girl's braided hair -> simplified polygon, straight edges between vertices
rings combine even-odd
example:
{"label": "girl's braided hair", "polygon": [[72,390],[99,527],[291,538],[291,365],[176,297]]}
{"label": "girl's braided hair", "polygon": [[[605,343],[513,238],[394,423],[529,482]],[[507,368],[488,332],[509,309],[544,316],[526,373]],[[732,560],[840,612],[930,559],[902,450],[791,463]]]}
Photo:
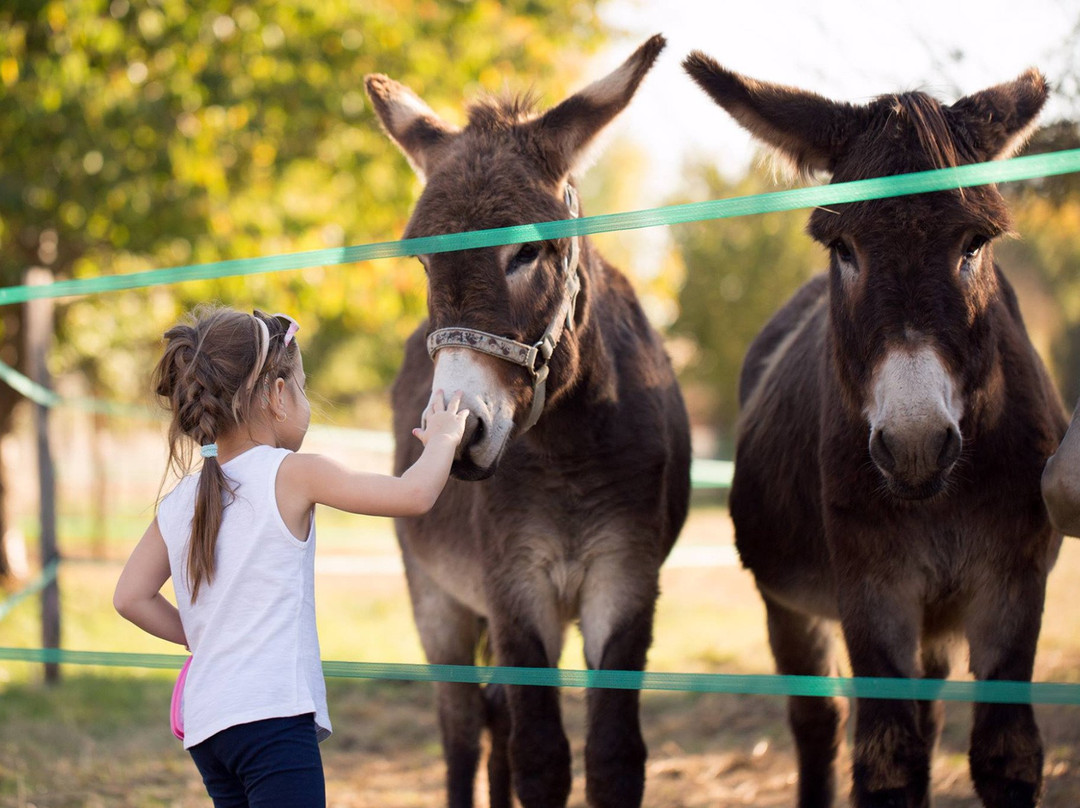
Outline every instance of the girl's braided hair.
{"label": "girl's braided hair", "polygon": [[[291,379],[295,371],[297,348],[295,339],[285,345],[286,322],[258,311],[248,314],[220,306],[198,306],[186,320],[164,333],[165,351],[154,371],[153,388],[172,415],[169,430],[169,467],[182,476],[191,470],[194,447],[214,443],[233,428],[246,426],[268,401],[269,384],[276,378]],[[193,603],[202,583],[212,581],[215,570],[215,546],[225,507],[234,492],[216,457],[202,459],[187,559],[187,576]]]}

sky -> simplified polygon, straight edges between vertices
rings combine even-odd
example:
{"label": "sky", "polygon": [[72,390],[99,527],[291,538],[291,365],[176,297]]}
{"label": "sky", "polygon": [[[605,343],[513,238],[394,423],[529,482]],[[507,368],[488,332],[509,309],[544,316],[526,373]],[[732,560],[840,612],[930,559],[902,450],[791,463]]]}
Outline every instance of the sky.
{"label": "sky", "polygon": [[[921,89],[950,103],[963,95],[1012,79],[1031,66],[1041,68],[1053,86],[1070,57],[1080,69],[1080,0],[907,0],[887,2],[872,0],[611,0],[599,10],[607,29],[627,33],[612,36],[610,44],[598,55],[585,84],[613,69],[654,32],[664,34],[669,43],[618,124],[614,137],[628,137],[645,148],[650,160],[642,195],[660,202],[678,187],[678,174],[684,162],[696,155],[712,160],[728,175],[741,174],[753,161],[755,149],[751,139],[683,73],[680,63],[691,50],[701,50],[731,70],[760,79],[801,87],[837,100],[861,102],[885,93]],[[1060,116],[1069,108],[1052,97],[1041,118],[1044,122]]]}

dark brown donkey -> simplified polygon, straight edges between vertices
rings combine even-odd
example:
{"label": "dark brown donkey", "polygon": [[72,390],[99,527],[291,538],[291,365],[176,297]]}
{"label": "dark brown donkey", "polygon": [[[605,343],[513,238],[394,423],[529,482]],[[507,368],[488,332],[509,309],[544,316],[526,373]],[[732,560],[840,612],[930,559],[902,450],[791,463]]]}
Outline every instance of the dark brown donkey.
{"label": "dark brown donkey", "polygon": [[[580,237],[555,240],[419,256],[428,277],[428,320],[411,336],[393,394],[397,471],[414,462],[421,448],[410,432],[432,395],[461,389],[470,414],[451,480],[431,514],[396,522],[417,626],[430,663],[472,665],[487,634],[498,665],[555,667],[568,623],[579,621],[589,668],[643,670],[651,638],[660,567],[682,527],[688,507],[690,453],[687,416],[671,365],[626,278]],[[459,130],[439,119],[413,92],[383,76],[368,76],[366,86],[382,124],[426,182],[405,234],[415,237],[570,218],[578,214],[571,174],[588,143],[626,106],[665,43],[655,36],[610,75],[540,115],[520,101],[483,102],[470,108],[467,125]],[[565,806],[571,786],[570,749],[561,724],[558,690],[545,687],[487,688],[441,683],[437,695],[451,806],[471,806],[485,712],[510,734],[495,736],[489,765],[493,807],[511,804],[510,781],[525,808]],[[587,694],[586,790],[590,805],[617,808],[641,805],[646,754],[635,691],[593,690]]]}
{"label": "dark brown donkey", "polygon": [[[831,251],[829,272],[810,280],[768,323],[749,349],[740,378],[741,418],[730,503],[738,549],[765,599],[770,645],[783,674],[829,675],[835,668],[830,639],[833,622],[839,619],[855,677],[944,677],[950,672],[950,644],[962,634],[969,642],[971,671],[980,680],[1031,680],[1047,577],[1062,541],[1049,524],[1040,497],[1040,474],[1066,427],[1063,407],[1027,336],[1013,290],[993,261],[991,242],[1009,230],[1008,211],[996,187],[987,186],[814,209],[808,232]],[[883,96],[865,105],[839,104],[816,95],[739,76],[695,52],[683,64],[697,83],[739,123],[807,172],[828,172],[835,183],[1008,157],[1021,145],[1048,93],[1043,77],[1035,70],[946,106],[919,92]],[[866,699],[858,701],[853,754],[853,805],[897,808],[930,805],[929,767],[943,717],[940,703]],[[1030,705],[976,704],[970,746],[970,768],[977,793],[988,807],[1037,805],[1042,785],[1043,748]],[[845,709],[832,699],[792,698],[788,711],[798,750],[800,807],[832,805]]]}

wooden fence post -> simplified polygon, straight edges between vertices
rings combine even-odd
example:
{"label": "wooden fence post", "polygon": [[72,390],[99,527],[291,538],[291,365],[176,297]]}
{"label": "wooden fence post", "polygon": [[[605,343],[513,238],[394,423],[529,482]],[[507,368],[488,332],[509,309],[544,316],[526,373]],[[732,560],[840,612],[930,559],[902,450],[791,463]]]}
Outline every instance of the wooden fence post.
{"label": "wooden fence post", "polygon": [[[41,563],[43,567],[59,559],[56,531],[55,475],[51,451],[49,428],[49,406],[35,402],[33,407],[38,463],[38,473],[40,493],[40,535]],[[45,299],[27,301],[25,323],[27,347],[27,365],[31,380],[51,390],[51,381],[47,366],[47,359],[54,332],[52,299]],[[54,577],[42,591],[42,644],[44,648],[60,648],[60,611],[58,575]],[[26,272],[25,285],[47,285],[53,282],[52,271],[35,266]],[[59,663],[45,662],[45,683],[54,684],[60,680]]]}

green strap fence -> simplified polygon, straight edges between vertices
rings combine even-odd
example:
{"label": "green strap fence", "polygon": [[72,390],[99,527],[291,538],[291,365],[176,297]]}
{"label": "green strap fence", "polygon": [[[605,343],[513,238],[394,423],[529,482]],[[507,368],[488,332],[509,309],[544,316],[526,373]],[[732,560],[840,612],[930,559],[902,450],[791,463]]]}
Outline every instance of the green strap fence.
{"label": "green strap fence", "polygon": [[[47,285],[17,286],[0,289],[0,306],[31,300],[93,294],[214,278],[274,272],[386,258],[469,249],[824,206],[1080,172],[1080,149],[952,168],[621,213],[274,256],[229,260],[113,276],[64,280]],[[488,667],[324,661],[323,669],[329,677],[470,683],[809,696],[820,696],[1080,705],[1080,684],[1044,682],[958,681],[911,679],[705,674],[538,668]],[[0,660],[62,664],[179,669],[185,656],[0,647]],[[0,378],[27,397],[52,407],[66,400],[0,364]],[[92,410],[105,405],[87,398],[82,405]],[[730,480],[730,467],[719,472]],[[104,411],[117,412],[112,404]]]}
{"label": "green strap fence", "polygon": [[55,580],[58,572],[59,560],[54,558],[42,569],[37,578],[23,588],[0,603],[0,621],[7,617],[15,607],[25,600],[37,594]]}
{"label": "green strap fence", "polygon": [[[556,687],[569,687],[736,694],[929,700],[1067,705],[1080,704],[1080,684],[996,681],[953,681],[926,679],[670,673],[646,671],[596,670],[330,661],[323,661],[324,675],[335,678]],[[179,669],[187,657],[183,655],[120,653],[30,648],[0,648],[0,659],[19,662],[155,669]]]}
{"label": "green strap fence", "polygon": [[236,259],[111,276],[62,280],[46,285],[16,286],[0,289],[0,306],[36,299],[83,295],[216,278],[283,271],[385,258],[444,252],[701,221],[841,204],[1003,182],[1031,179],[1080,171],[1080,148],[943,169],[688,204],[420,238],[245,259]]}
{"label": "green strap fence", "polygon": [[148,408],[137,405],[114,402],[88,397],[64,397],[36,382],[4,363],[0,360],[0,380],[7,384],[25,398],[41,406],[50,407],[68,406],[85,411],[114,416],[120,416],[145,419],[154,419],[158,417]]}

